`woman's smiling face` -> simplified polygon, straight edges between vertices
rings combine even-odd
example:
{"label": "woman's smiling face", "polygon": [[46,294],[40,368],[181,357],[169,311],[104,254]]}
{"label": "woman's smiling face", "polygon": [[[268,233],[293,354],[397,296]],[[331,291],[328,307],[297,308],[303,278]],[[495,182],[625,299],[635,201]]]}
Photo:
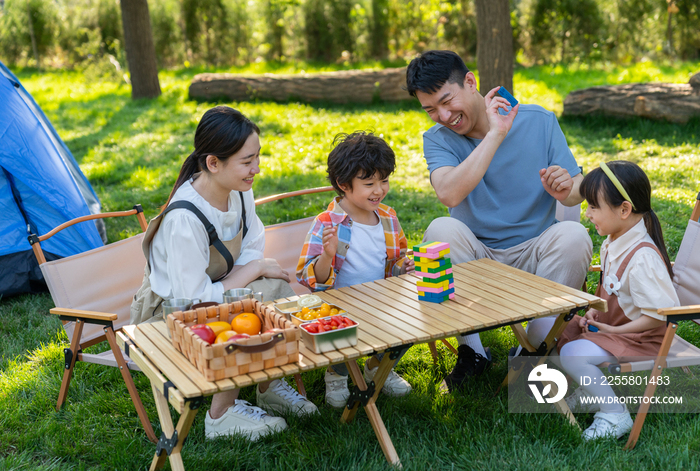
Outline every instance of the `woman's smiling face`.
{"label": "woman's smiling face", "polygon": [[261,148],[258,134],[254,132],[247,138],[245,143],[241,149],[223,162],[217,177],[221,185],[236,191],[246,191],[252,188],[254,178],[260,171],[260,152]]}

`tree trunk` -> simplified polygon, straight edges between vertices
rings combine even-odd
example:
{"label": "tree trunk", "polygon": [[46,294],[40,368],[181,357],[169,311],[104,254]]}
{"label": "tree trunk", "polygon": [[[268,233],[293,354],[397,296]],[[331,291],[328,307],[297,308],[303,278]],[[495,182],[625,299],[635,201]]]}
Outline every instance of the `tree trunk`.
{"label": "tree trunk", "polygon": [[151,27],[147,0],[121,0],[121,7],[126,55],[131,76],[132,90],[132,99],[147,98],[154,98],[162,94],[159,83],[155,49]]}
{"label": "tree trunk", "polygon": [[388,38],[387,34],[388,24],[388,14],[384,11],[388,9],[388,0],[371,0],[372,12],[371,35],[371,55],[376,59],[386,59],[388,55]]}
{"label": "tree trunk", "polygon": [[512,28],[510,22],[510,15],[509,0],[475,0],[477,24],[477,66],[479,74],[480,92],[484,95],[497,86],[503,86],[513,94],[513,65],[514,61]]}
{"label": "tree trunk", "polygon": [[664,119],[672,122],[685,123],[692,118],[700,116],[700,93],[695,93],[691,84],[651,83],[641,83],[610,86],[602,86],[573,91],[564,100],[563,116],[580,115],[603,115],[621,117],[631,117],[638,116],[653,119]]}
{"label": "tree trunk", "polygon": [[370,103],[375,100],[392,101],[410,100],[411,96],[404,89],[406,82],[406,67],[374,71],[370,70],[353,70],[310,74],[245,76],[223,73],[208,73],[196,75],[189,88],[189,98],[209,101],[225,98],[232,101],[244,101],[258,98],[280,101],[296,100],[310,102],[321,100],[334,103]]}
{"label": "tree trunk", "polygon": [[34,28],[34,23],[32,18],[31,5],[27,2],[28,23],[31,42],[33,54],[35,59],[37,69],[40,69],[40,60],[37,45]]}

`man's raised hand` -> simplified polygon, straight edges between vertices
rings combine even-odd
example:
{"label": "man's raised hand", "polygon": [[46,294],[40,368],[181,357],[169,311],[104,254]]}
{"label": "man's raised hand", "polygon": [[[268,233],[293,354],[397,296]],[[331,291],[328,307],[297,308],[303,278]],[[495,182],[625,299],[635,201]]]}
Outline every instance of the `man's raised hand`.
{"label": "man's raised hand", "polygon": [[507,111],[510,104],[506,99],[496,94],[500,87],[498,86],[489,91],[484,98],[489,125],[490,129],[489,132],[493,131],[503,137],[508,133],[512,126],[513,121],[518,112],[520,104],[518,104],[514,107],[505,115],[499,114],[498,110],[501,109]]}

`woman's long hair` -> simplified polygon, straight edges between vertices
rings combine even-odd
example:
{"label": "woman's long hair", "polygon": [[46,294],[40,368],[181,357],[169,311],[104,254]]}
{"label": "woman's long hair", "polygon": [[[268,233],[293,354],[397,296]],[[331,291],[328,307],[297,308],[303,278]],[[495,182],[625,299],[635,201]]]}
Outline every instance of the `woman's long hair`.
{"label": "woman's long hair", "polygon": [[179,187],[191,178],[195,173],[208,170],[206,163],[207,156],[213,155],[223,162],[241,149],[250,135],[254,132],[260,134],[259,128],[239,111],[226,106],[217,106],[208,110],[202,117],[196,129],[194,141],[195,150],[183,162],[179,175],[163,209],[165,209]]}
{"label": "woman's long hair", "polygon": [[[669,274],[673,279],[673,271],[663,237],[662,229],[658,218],[651,207],[651,187],[648,177],[640,167],[632,162],[619,160],[606,163],[608,167],[620,182],[628,194],[634,206],[632,213],[642,214],[647,231],[659,250],[666,265]],[[585,176],[580,186],[580,192],[588,202],[594,206],[600,207],[598,200],[600,196],[611,207],[616,208],[626,201],[622,195],[602,169],[596,168]]]}

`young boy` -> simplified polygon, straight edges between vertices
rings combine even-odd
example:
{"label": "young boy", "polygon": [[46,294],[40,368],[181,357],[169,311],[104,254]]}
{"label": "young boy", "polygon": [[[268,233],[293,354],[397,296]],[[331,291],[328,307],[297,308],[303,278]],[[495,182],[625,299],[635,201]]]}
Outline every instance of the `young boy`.
{"label": "young boy", "polygon": [[[371,133],[356,132],[351,134],[339,134],[334,141],[335,147],[329,155],[327,165],[328,178],[338,194],[325,211],[316,217],[306,238],[297,268],[297,281],[315,291],[344,287],[376,280],[414,271],[414,262],[406,256],[407,242],[394,210],[381,203],[389,190],[388,176],[395,170],[395,154],[384,140]],[[326,391],[326,402],[337,409],[345,406],[349,396],[347,381],[348,370],[344,363],[329,367],[325,373]],[[392,370],[381,391],[391,396],[404,396],[412,390],[411,385]],[[382,354],[371,357],[365,364],[364,377],[369,382],[376,373]]]}

